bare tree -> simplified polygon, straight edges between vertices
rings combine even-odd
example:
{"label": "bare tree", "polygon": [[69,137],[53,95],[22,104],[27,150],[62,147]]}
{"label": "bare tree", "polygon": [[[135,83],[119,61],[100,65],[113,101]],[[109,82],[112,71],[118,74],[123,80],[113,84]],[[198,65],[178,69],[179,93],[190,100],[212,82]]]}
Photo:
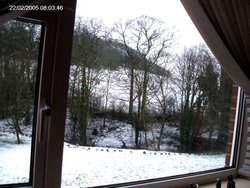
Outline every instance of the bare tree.
{"label": "bare tree", "polygon": [[155,149],[160,150],[161,143],[164,131],[166,125],[172,121],[171,117],[175,111],[176,105],[175,93],[176,93],[174,86],[172,82],[172,75],[171,73],[172,71],[169,65],[169,62],[174,60],[170,57],[167,57],[164,64],[162,65],[162,69],[158,70],[157,74],[154,74],[154,86],[152,89],[154,97],[154,103],[153,101],[150,108],[153,109],[154,116],[158,119],[155,121],[160,123],[158,124],[157,122],[157,128],[160,127],[160,130],[158,136],[156,137],[153,129],[151,129],[151,132],[153,136],[154,142],[156,146]]}
{"label": "bare tree", "polygon": [[194,110],[197,105],[197,114],[201,114],[201,101],[202,103],[201,96],[201,92],[199,89],[198,78],[202,72],[201,64],[202,65],[201,61],[198,47],[196,47],[185,50],[178,62],[177,69],[178,72],[177,77],[177,85],[181,94],[181,100],[180,107],[181,105],[180,128],[180,137],[181,145],[190,150],[195,147],[196,139],[200,131],[202,124],[200,121],[197,125],[196,121],[202,120],[199,118],[195,118]]}
{"label": "bare tree", "polygon": [[129,61],[129,66],[127,72],[125,68],[125,71],[130,80],[129,89],[129,120],[133,125],[133,108],[135,99],[134,92],[134,86],[135,72],[136,64],[139,64],[139,59],[134,49],[130,47],[133,45],[132,32],[132,20],[128,20],[124,22],[121,20],[119,20],[119,21],[115,23],[113,30],[115,34],[114,38],[115,37],[117,42],[122,44],[121,49],[124,54],[125,54]]}
{"label": "bare tree", "polygon": [[[99,20],[95,19],[85,20],[78,18],[76,23],[75,30],[73,45],[72,63],[73,71],[73,82],[70,84],[76,84],[77,86],[71,86],[72,89],[77,89],[77,91],[71,90],[71,97],[75,97],[77,100],[74,101],[69,108],[73,122],[78,122],[79,138],[81,145],[87,145],[87,137],[86,132],[88,124],[89,119],[90,103],[91,98],[95,91],[96,87],[100,82],[102,78],[103,69],[97,65],[101,62],[100,56],[101,46],[101,42],[100,38],[102,37],[104,31],[103,22]],[[77,71],[78,77],[74,76],[74,70]],[[76,118],[76,121],[73,119]],[[74,115],[71,113],[75,113]]]}
{"label": "bare tree", "polygon": [[216,103],[217,103],[218,83],[218,72],[215,67],[216,63],[215,59],[211,55],[211,54],[208,50],[204,45],[200,45],[188,49],[184,51],[178,62],[177,68],[178,72],[176,81],[178,89],[181,94],[181,100],[180,107],[181,105],[180,128],[180,140],[184,150],[189,151],[193,151],[198,149],[199,142],[199,138],[203,132],[209,133],[209,139],[210,141],[217,123],[217,115],[218,115]]}
{"label": "bare tree", "polygon": [[[168,31],[164,26],[164,23],[158,19],[146,16],[142,16],[135,19],[127,21],[123,23],[116,24],[116,30],[118,34],[118,39],[123,42],[124,50],[130,61],[130,65],[129,74],[130,81],[129,112],[130,120],[131,118],[135,128],[135,143],[137,148],[139,148],[139,142],[138,140],[140,131],[146,129],[146,119],[148,96],[149,84],[151,80],[150,77],[150,73],[160,62],[164,57],[168,55],[168,51],[171,47],[173,42],[173,32]],[[137,110],[133,110],[135,100],[137,100]],[[132,117],[132,113],[137,113],[136,117]],[[139,71],[135,71],[136,68]],[[136,87],[136,93],[134,92]]]}

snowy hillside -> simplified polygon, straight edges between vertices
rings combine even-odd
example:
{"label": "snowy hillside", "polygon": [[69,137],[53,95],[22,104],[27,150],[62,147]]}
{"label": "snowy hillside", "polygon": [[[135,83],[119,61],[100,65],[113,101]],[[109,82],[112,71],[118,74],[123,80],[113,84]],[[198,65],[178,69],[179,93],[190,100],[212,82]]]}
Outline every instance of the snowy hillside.
{"label": "snowy hillside", "polygon": [[[91,146],[103,147],[122,148],[135,148],[135,142],[134,144],[135,137],[135,133],[134,129],[131,124],[116,120],[106,119],[105,126],[103,126],[104,118],[92,118],[89,122],[87,129],[87,135],[89,135],[89,142]],[[170,126],[166,124],[162,136],[161,142],[160,149],[166,151],[177,151],[180,144],[179,141],[179,129],[175,126]],[[158,137],[160,133],[160,125],[156,123],[151,125],[150,129],[146,132],[141,131],[140,141],[143,145],[145,141],[145,134],[147,137],[148,149],[153,150],[157,150],[156,145],[158,141]],[[66,125],[65,141],[69,141],[70,143],[70,138],[71,134],[69,125]]]}
{"label": "snowy hillside", "polygon": [[[128,112],[129,98],[130,81],[129,77],[130,73],[128,68],[118,67],[117,70],[101,69],[88,69],[89,73],[93,78],[90,78],[90,81],[94,86],[91,91],[96,100],[100,101],[100,108],[104,108],[105,104],[107,103],[108,110],[113,108],[116,110],[121,109]],[[149,73],[149,77],[155,88],[148,88],[148,96],[150,99],[150,108],[153,109],[160,105],[157,101],[158,95],[158,88],[155,86],[159,83],[155,80],[156,75],[152,73]],[[80,73],[76,76],[77,80],[74,80],[75,73],[77,68],[73,65],[71,65],[70,81],[70,85],[74,84],[78,86],[81,79],[82,79]],[[138,84],[142,84],[143,80],[143,71],[139,70],[135,70],[136,77]],[[162,75],[164,70],[166,75],[169,72],[165,69],[161,71]],[[134,105],[137,106],[138,99],[136,99]],[[134,92],[138,92],[136,86]],[[150,83],[149,85],[148,87],[150,87]]]}
{"label": "snowy hillside", "polygon": [[[220,154],[216,155],[209,155],[203,154],[199,155],[171,152],[160,152],[144,150],[119,149],[115,148],[99,147],[87,147],[77,146],[66,143],[64,145],[64,153],[62,179],[62,187],[85,187],[109,184],[126,182],[153,178],[176,175],[224,167],[225,155]],[[0,184],[25,182],[28,180],[29,173],[30,149],[30,128],[23,129],[24,134],[21,138],[23,144],[17,145],[15,136],[6,124],[6,122],[0,122]],[[98,140],[99,144],[103,146],[112,143],[116,140],[115,133],[113,138]]]}

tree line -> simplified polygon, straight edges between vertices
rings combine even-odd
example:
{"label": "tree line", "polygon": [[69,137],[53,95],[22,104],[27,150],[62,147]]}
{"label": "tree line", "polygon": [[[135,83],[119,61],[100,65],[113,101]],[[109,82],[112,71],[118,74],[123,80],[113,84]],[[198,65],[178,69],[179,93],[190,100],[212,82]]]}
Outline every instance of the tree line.
{"label": "tree line", "polygon": [[[202,44],[184,49],[182,53],[175,54],[171,51],[176,40],[174,33],[165,23],[153,17],[143,16],[134,19],[117,21],[111,29],[107,29],[102,21],[97,19],[84,19],[80,18],[76,19],[72,50],[72,63],[70,71],[68,98],[67,116],[71,134],[71,143],[83,145],[90,145],[87,130],[90,120],[98,114],[102,117],[104,127],[108,118],[119,119],[133,125],[135,148],[147,147],[150,143],[147,137],[147,131],[151,130],[155,123],[158,123],[160,132],[159,136],[153,136],[156,150],[160,150],[162,135],[168,124],[174,123],[180,132],[181,151],[194,151],[202,147],[213,149],[219,146],[225,150],[230,105],[232,81],[220,67],[218,63],[206,46]],[[1,45],[0,52],[0,119],[6,119],[9,125],[13,127],[17,136],[17,143],[21,142],[19,136],[21,132],[20,125],[30,124],[35,97],[36,80],[40,30],[36,25],[23,22],[14,21],[0,26]],[[124,82],[123,91],[126,97],[123,105],[118,106],[111,100],[111,90],[114,85],[112,75],[117,69]],[[139,138],[145,133],[143,145]],[[208,140],[205,144],[202,135],[206,135]],[[218,133],[216,139],[216,145],[213,137],[214,133]],[[102,84],[102,91],[97,89]]]}
{"label": "tree line", "polygon": [[[217,148],[218,144],[214,144],[213,134],[217,132],[217,140],[220,146],[224,149],[226,142],[227,128],[229,120],[229,114],[232,82],[222,69],[207,47],[203,44],[185,49],[182,53],[178,55],[171,53],[175,40],[174,36],[174,32],[167,28],[165,24],[158,19],[146,16],[142,16],[137,18],[129,20],[120,20],[115,23],[112,29],[108,31],[100,20],[95,19],[85,20],[79,18],[76,22],[73,45],[72,65],[69,88],[68,107],[69,120],[72,133],[72,142],[84,145],[89,145],[88,136],[86,132],[90,118],[94,116],[93,111],[101,113],[104,120],[103,125],[104,127],[106,118],[112,107],[108,105],[111,86],[111,71],[122,67],[122,71],[126,76],[126,83],[123,87],[127,97],[125,100],[127,105],[121,106],[120,110],[122,110],[125,116],[125,121],[133,126],[135,134],[134,141],[135,148],[147,147],[148,141],[146,132],[151,129],[155,122],[160,123],[160,136],[154,139],[157,144],[156,149],[160,149],[161,138],[163,131],[168,123],[175,121],[180,129],[180,142],[182,151],[195,151],[198,147],[205,147],[201,135],[206,134],[208,138],[208,144],[205,146],[209,149]],[[100,93],[95,89],[105,80],[106,85],[104,90]],[[141,134],[145,134],[144,147],[140,141]],[[113,115],[119,111],[112,110]]]}
{"label": "tree line", "polygon": [[40,25],[17,21],[10,21],[0,26],[0,88],[0,120],[6,120],[8,125],[13,129],[16,135],[18,144],[21,143],[20,134],[22,134],[21,125],[29,125],[32,121],[33,116],[32,111],[34,109],[35,99],[36,78],[38,65],[38,55],[40,40]]}

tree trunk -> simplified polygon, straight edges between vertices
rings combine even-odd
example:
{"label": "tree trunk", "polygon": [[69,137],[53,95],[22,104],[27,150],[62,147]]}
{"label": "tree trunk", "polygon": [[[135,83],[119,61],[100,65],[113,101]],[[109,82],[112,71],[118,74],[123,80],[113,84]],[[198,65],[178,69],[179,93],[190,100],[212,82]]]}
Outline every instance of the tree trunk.
{"label": "tree trunk", "polygon": [[85,67],[84,67],[82,71],[83,75],[82,85],[81,91],[82,90],[81,96],[80,109],[79,121],[80,139],[80,144],[84,146],[88,145],[87,144],[87,138],[86,131],[88,123],[89,111],[89,107],[90,107],[89,103],[89,99],[90,97],[88,85],[87,86],[86,71],[87,71]]}
{"label": "tree trunk", "polygon": [[141,111],[141,113],[140,118],[141,116],[140,123],[140,127],[143,131],[145,128],[145,120],[146,116],[145,118],[146,109],[147,93],[148,78],[148,74],[146,70],[144,73],[143,83],[142,96]]}
{"label": "tree trunk", "polygon": [[133,123],[133,102],[134,98],[133,100],[134,96],[134,63],[131,62],[131,66],[130,73],[131,73],[130,84],[129,99],[129,120],[132,125]]}

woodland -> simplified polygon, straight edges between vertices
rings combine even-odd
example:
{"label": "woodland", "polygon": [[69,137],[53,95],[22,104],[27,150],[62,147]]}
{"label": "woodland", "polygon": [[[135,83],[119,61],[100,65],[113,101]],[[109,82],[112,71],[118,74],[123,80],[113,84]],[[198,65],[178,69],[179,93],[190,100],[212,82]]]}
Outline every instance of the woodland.
{"label": "woodland", "polygon": [[[167,27],[165,23],[153,17],[142,16],[129,20],[120,20],[115,23],[112,28],[107,28],[102,21],[94,18],[90,19],[77,18],[75,24],[72,52],[72,58],[69,79],[66,129],[69,136],[66,141],[75,144],[85,146],[94,146],[90,136],[103,136],[108,121],[115,120],[131,126],[133,131],[133,144],[132,149],[148,149],[161,150],[163,136],[168,137],[164,132],[170,127],[175,127],[178,132],[178,152],[220,151],[225,152],[229,122],[229,114],[231,103],[232,82],[220,66],[206,45],[202,44],[181,49],[176,54],[173,50],[176,40],[174,31]],[[16,135],[17,144],[23,143],[20,137],[22,133],[22,127],[35,125],[37,99],[39,91],[39,75],[41,67],[39,52],[42,48],[42,34],[43,30],[41,25],[17,21],[11,21],[0,26],[0,120],[6,120]],[[93,128],[90,133],[88,129],[92,121],[97,118],[101,119],[97,128]]]}

